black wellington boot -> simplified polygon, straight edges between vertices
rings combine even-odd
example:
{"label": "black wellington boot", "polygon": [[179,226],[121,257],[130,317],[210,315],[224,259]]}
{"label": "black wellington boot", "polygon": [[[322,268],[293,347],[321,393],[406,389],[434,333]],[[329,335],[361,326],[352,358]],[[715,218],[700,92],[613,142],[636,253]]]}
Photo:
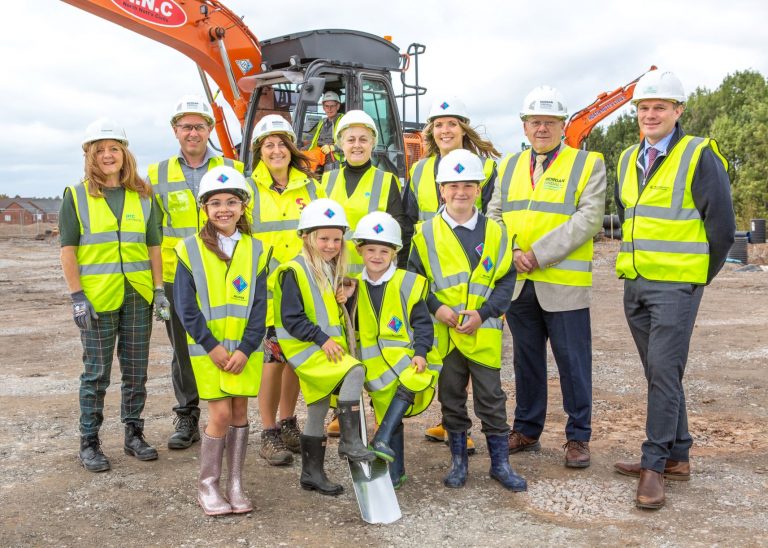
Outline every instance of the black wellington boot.
{"label": "black wellington boot", "polygon": [[338,484],[332,483],[326,475],[324,469],[324,463],[327,437],[323,437],[307,436],[302,434],[300,437],[300,443],[302,459],[302,470],[300,480],[301,487],[306,490],[315,490],[324,495],[334,496],[343,493],[343,487]]}
{"label": "black wellington boot", "polygon": [[408,408],[412,405],[413,397],[412,392],[410,401],[404,397],[408,394],[402,394],[405,390],[400,386],[394,396],[371,443],[369,444],[368,449],[372,450],[379,458],[393,464],[397,454],[392,446],[392,437],[399,424],[402,425],[402,419]]}
{"label": "black wellington boot", "polygon": [[338,414],[340,429],[340,439],[338,449],[338,453],[340,457],[344,457],[353,462],[370,462],[376,459],[376,453],[367,449],[360,436],[360,405],[358,401],[348,402],[340,402],[338,404]]}
{"label": "black wellington boot", "polygon": [[449,444],[452,460],[451,465],[451,469],[443,481],[445,486],[451,488],[459,488],[464,486],[466,482],[468,470],[467,437],[466,431],[460,432],[449,432]]}

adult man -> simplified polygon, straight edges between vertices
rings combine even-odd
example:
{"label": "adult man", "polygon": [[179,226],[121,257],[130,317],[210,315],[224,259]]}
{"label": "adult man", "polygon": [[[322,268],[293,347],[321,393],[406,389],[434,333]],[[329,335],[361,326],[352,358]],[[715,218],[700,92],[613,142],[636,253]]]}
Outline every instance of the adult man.
{"label": "adult man", "polygon": [[338,123],[341,118],[341,103],[339,95],[335,92],[331,91],[326,91],[322,97],[322,107],[327,117],[315,126],[313,137],[308,149],[319,148],[325,156],[323,166],[323,171],[328,171],[339,167],[342,157],[340,148],[336,146],[335,141],[336,130]]}
{"label": "adult man", "polygon": [[655,509],[664,505],[664,478],[687,481],[690,476],[689,455],[692,439],[688,431],[685,397],[682,383],[692,331],[705,285],[709,284],[721,268],[734,239],[735,223],[726,162],[714,140],[685,135],[677,122],[684,111],[685,94],[681,81],[671,72],[652,71],[643,76],[636,85],[632,102],[636,105],[639,127],[645,137],[641,143],[625,149],[619,160],[615,200],[622,223],[623,238],[616,266],[617,276],[625,279],[624,296],[625,314],[642,362],[648,385],[646,435],[640,463],[622,462],[615,464],[616,472],[640,477],[635,500],[637,507]]}
{"label": "adult man", "polygon": [[584,468],[590,466],[591,411],[592,407],[590,302],[592,278],[592,238],[601,228],[606,187],[605,165],[601,154],[571,148],[562,143],[567,109],[561,94],[550,86],[538,86],[526,96],[521,114],[525,134],[531,145],[531,149],[505,158],[501,164],[498,189],[489,206],[489,216],[497,219],[500,212],[511,242],[514,237],[514,263],[518,273],[517,282],[506,318],[514,339],[514,363],[516,386],[515,421],[509,439],[509,453],[540,450],[539,438],[544,428],[547,404],[547,357],[546,344],[549,339],[558,369],[564,408],[568,416],[565,431],[565,467]]}
{"label": "adult man", "polygon": [[190,361],[186,340],[186,333],[173,306],[173,283],[178,259],[173,248],[180,239],[195,234],[206,220],[204,214],[199,210],[196,198],[201,178],[209,169],[224,164],[243,172],[242,163],[216,156],[208,146],[208,140],[214,124],[211,107],[201,96],[185,95],[177,102],[170,120],[174,134],[180,145],[180,150],[177,155],[148,167],[148,180],[153,186],[163,233],[162,251],[163,265],[163,278],[166,294],[171,303],[172,310],[171,319],[165,324],[174,352],[172,363],[172,382],[178,405],[174,407],[175,414],[175,431],[168,441],[169,449],[186,449],[200,438],[198,423],[200,413],[198,392]]}

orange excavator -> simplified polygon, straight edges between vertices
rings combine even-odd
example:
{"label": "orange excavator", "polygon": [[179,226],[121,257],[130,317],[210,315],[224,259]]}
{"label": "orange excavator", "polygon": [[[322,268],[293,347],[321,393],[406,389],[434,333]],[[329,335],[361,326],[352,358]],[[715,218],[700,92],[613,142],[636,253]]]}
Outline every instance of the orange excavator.
{"label": "orange excavator", "polygon": [[[426,92],[426,88],[413,84],[406,83],[405,74],[413,59],[418,72],[418,57],[426,47],[412,43],[404,54],[388,39],[353,30],[315,30],[259,41],[239,17],[218,0],[62,0],[67,3],[180,51],[197,64],[206,95],[214,110],[217,136],[224,156],[241,159],[249,166],[249,146],[242,146],[240,151],[235,141],[248,144],[254,123],[266,114],[277,113],[291,120],[301,145],[311,143],[311,131],[323,116],[317,102],[324,91],[333,91],[341,96],[344,110],[362,109],[372,116],[379,129],[379,141],[373,155],[373,163],[405,179],[411,164],[421,156],[423,147],[418,123],[405,123],[399,116],[398,99],[402,99],[403,111],[408,98],[415,98],[418,120],[418,98]],[[227,127],[225,116],[210,88],[208,77],[217,85],[225,101],[231,106],[241,126],[235,133]],[[396,96],[392,84],[392,73],[399,73],[403,91]]]}

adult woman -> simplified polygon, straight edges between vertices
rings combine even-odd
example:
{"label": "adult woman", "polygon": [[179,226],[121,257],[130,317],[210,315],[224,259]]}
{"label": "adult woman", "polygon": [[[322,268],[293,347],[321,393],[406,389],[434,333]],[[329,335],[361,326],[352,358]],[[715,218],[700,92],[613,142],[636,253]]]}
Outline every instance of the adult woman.
{"label": "adult woman", "polygon": [[[313,200],[325,196],[309,168],[308,160],[295,145],[296,137],[291,125],[279,115],[267,115],[256,124],[251,150],[256,164],[248,182],[254,197],[251,228],[253,236],[274,249],[269,271],[274,272],[279,265],[291,260],[301,252],[302,242],[296,232],[302,209]],[[295,409],[299,391],[298,379],[291,367],[285,367],[286,361],[276,337],[270,298],[267,315],[267,332],[264,342],[264,368],[258,402],[262,425],[260,454],[270,465],[284,465],[293,462],[293,454],[300,451],[300,434],[295,415]],[[269,290],[274,282],[274,274],[268,281]],[[278,408],[280,412],[278,423],[277,418]]]}
{"label": "adult woman", "polygon": [[[470,119],[464,103],[455,97],[437,99],[432,105],[423,134],[427,146],[426,157],[414,164],[410,172],[409,183],[404,194],[404,207],[411,221],[418,225],[434,216],[442,202],[437,184],[435,179],[441,159],[453,150],[466,149],[483,158],[485,179],[480,183],[481,193],[476,203],[477,209],[484,213],[492,196],[496,178],[496,164],[493,158],[499,158],[501,154],[489,140],[482,139],[475,129],[470,126]],[[446,434],[441,423],[424,431],[426,438],[432,441],[444,441]],[[470,437],[468,443],[470,454],[474,452],[474,443]]]}
{"label": "adult woman", "polygon": [[127,150],[128,142],[125,131],[110,120],[100,119],[89,125],[82,145],[85,154],[85,175],[82,183],[66,188],[60,214],[61,260],[63,273],[73,302],[73,318],[80,329],[84,369],[80,379],[80,461],[87,470],[95,472],[109,470],[110,464],[100,447],[99,430],[103,422],[104,397],[109,384],[113,356],[116,347],[122,378],[121,401],[121,420],[125,427],[124,452],[141,460],[157,459],[157,451],[144,441],[142,413],[146,397],[146,384],[153,298],[156,315],[165,319],[169,316],[169,304],[163,289],[160,243],[161,236],[151,205],[151,188],[138,176],[134,156]]}

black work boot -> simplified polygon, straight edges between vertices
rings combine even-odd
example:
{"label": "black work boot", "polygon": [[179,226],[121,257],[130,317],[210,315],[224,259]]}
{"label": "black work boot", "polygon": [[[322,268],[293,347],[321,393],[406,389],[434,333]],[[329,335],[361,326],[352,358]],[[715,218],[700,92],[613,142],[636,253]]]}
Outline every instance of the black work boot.
{"label": "black work boot", "polygon": [[168,440],[168,449],[184,449],[188,448],[195,442],[200,440],[200,434],[198,424],[198,419],[192,415],[178,415],[174,420],[176,430]]}
{"label": "black work boot", "polygon": [[301,487],[306,490],[315,490],[324,495],[334,496],[343,493],[343,487],[330,481],[326,475],[324,469],[324,462],[327,438],[323,437],[307,436],[302,434],[300,438],[302,461],[302,470],[300,480]]}
{"label": "black work boot", "polygon": [[100,447],[100,441],[97,434],[96,436],[82,436],[80,442],[79,459],[86,470],[93,472],[98,472],[110,470],[110,463],[103,453]]}
{"label": "black work boot", "polygon": [[147,444],[144,438],[142,427],[135,423],[126,423],[125,428],[125,435],[124,450],[125,454],[133,456],[142,461],[154,460],[158,458],[158,454],[156,449]]}
{"label": "black work boot", "polygon": [[397,427],[402,424],[402,419],[404,415],[413,402],[413,393],[408,399],[408,394],[404,394],[405,389],[400,385],[390,404],[375,435],[368,448],[374,452],[376,456],[385,461],[391,463],[395,462],[396,453],[392,446],[392,437]]}
{"label": "black work boot", "polygon": [[340,439],[338,447],[338,453],[340,457],[345,457],[353,462],[370,462],[376,459],[376,454],[372,451],[368,450],[361,438],[360,431],[360,406],[359,401],[345,402],[339,401],[337,406],[340,429]]}

